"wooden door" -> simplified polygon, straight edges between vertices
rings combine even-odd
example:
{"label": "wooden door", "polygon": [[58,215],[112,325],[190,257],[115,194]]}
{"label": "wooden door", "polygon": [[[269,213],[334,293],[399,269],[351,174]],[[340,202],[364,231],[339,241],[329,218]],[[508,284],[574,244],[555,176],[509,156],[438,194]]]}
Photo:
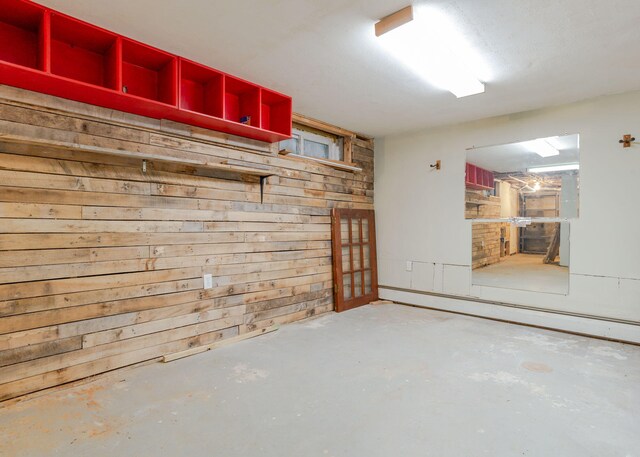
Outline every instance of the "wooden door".
{"label": "wooden door", "polygon": [[374,214],[374,210],[332,209],[332,241],[334,288],[334,300],[336,312],[340,312],[367,304],[378,299],[378,290]]}

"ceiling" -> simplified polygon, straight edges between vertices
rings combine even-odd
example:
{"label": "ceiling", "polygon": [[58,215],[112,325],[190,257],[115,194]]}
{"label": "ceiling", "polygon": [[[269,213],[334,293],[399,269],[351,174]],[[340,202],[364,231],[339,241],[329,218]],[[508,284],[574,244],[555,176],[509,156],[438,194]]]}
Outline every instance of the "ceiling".
{"label": "ceiling", "polygon": [[561,104],[601,95],[640,89],[640,0],[431,0],[428,4],[441,8],[459,27],[490,69],[484,94],[458,99],[448,92],[430,87],[383,51],[373,33],[373,25],[378,19],[410,4],[409,0],[82,0],[38,0],[38,2],[122,34],[291,95],[297,112],[372,136],[379,136]]}
{"label": "ceiling", "polygon": [[555,156],[543,157],[532,151],[528,141],[475,148],[467,151],[467,162],[498,173],[526,172],[528,168],[565,164],[579,163],[579,134],[557,136],[545,139],[561,153]]}

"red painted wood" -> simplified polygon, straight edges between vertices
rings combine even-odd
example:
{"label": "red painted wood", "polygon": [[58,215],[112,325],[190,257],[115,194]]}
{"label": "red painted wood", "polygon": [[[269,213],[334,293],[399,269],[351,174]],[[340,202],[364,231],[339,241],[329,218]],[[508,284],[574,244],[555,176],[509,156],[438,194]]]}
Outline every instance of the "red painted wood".
{"label": "red painted wood", "polygon": [[[0,83],[154,118],[172,120],[267,142],[275,142],[291,137],[292,102],[290,97],[124,37],[25,0],[0,0]],[[248,124],[240,124],[241,118],[251,118]]]}
{"label": "red painted wood", "polygon": [[223,118],[224,95],[224,74],[184,59],[180,59],[180,108],[182,109],[205,114],[216,117]]}
{"label": "red painted wood", "polygon": [[172,105],[177,104],[177,57],[131,40],[122,39],[122,92],[128,94]]}
{"label": "red painted wood", "polygon": [[261,126],[263,129],[275,131],[287,131],[290,123],[289,121],[292,117],[292,106],[288,97],[282,95],[275,92],[262,89],[261,122]]}
{"label": "red painted wood", "polygon": [[116,60],[117,35],[109,33],[62,15],[51,14],[51,73],[95,85],[117,89],[115,76],[117,71]]}
{"label": "red painted wood", "polygon": [[0,60],[36,69],[42,69],[40,52],[42,23],[44,19],[44,10],[38,6],[22,2],[13,2],[5,6],[4,2],[0,2],[0,49]]}
{"label": "red painted wood", "polygon": [[483,190],[489,190],[494,188],[494,174],[490,171],[469,163],[466,163],[466,171],[465,186],[468,188]]}
{"label": "red painted wood", "polygon": [[227,75],[225,78],[225,89],[224,118],[229,121],[240,122],[242,118],[246,117],[250,118],[248,125],[260,127],[260,88],[257,86],[242,80]]}

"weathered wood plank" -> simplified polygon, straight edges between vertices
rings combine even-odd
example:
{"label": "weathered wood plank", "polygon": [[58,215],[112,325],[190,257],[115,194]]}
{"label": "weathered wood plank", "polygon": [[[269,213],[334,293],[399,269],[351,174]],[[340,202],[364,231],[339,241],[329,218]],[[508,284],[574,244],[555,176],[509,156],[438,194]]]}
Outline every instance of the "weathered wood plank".
{"label": "weathered wood plank", "polygon": [[[333,305],[332,292],[330,210],[334,207],[373,208],[373,141],[350,135],[352,159],[362,172],[341,171],[309,160],[280,157],[275,146],[165,121],[157,121],[0,85],[0,137],[0,169],[0,397],[0,401],[169,354],[330,311]],[[265,180],[263,198],[256,178],[197,168],[202,162],[220,168],[246,167],[276,173]],[[202,274],[213,274],[215,287],[204,291]],[[141,157],[156,158],[142,170]]]}
{"label": "weathered wood plank", "polygon": [[78,350],[82,348],[82,338],[78,336],[68,338],[58,339],[50,342],[46,342],[2,351],[0,351],[0,367],[28,361],[49,356]]}

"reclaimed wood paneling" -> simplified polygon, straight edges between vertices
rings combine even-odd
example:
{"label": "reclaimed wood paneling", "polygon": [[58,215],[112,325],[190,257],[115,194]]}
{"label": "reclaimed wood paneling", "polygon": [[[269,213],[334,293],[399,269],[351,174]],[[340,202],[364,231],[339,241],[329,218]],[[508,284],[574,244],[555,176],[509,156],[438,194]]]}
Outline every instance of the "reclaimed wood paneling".
{"label": "reclaimed wood paneling", "polygon": [[[288,159],[277,154],[278,147],[170,122],[153,120],[7,87],[0,85],[0,401],[274,325],[297,320],[333,310],[330,213],[332,207],[373,209],[373,142],[358,138],[353,141],[353,161],[364,171],[353,174],[309,161]],[[262,199],[256,177],[231,176],[179,164],[150,162],[143,172],[140,159],[100,154],[100,148],[234,165],[273,168],[276,174],[267,178]],[[213,274],[213,289],[203,289],[203,274]],[[16,138],[34,138],[38,142],[16,142]],[[77,151],[56,142],[80,145]]]}

